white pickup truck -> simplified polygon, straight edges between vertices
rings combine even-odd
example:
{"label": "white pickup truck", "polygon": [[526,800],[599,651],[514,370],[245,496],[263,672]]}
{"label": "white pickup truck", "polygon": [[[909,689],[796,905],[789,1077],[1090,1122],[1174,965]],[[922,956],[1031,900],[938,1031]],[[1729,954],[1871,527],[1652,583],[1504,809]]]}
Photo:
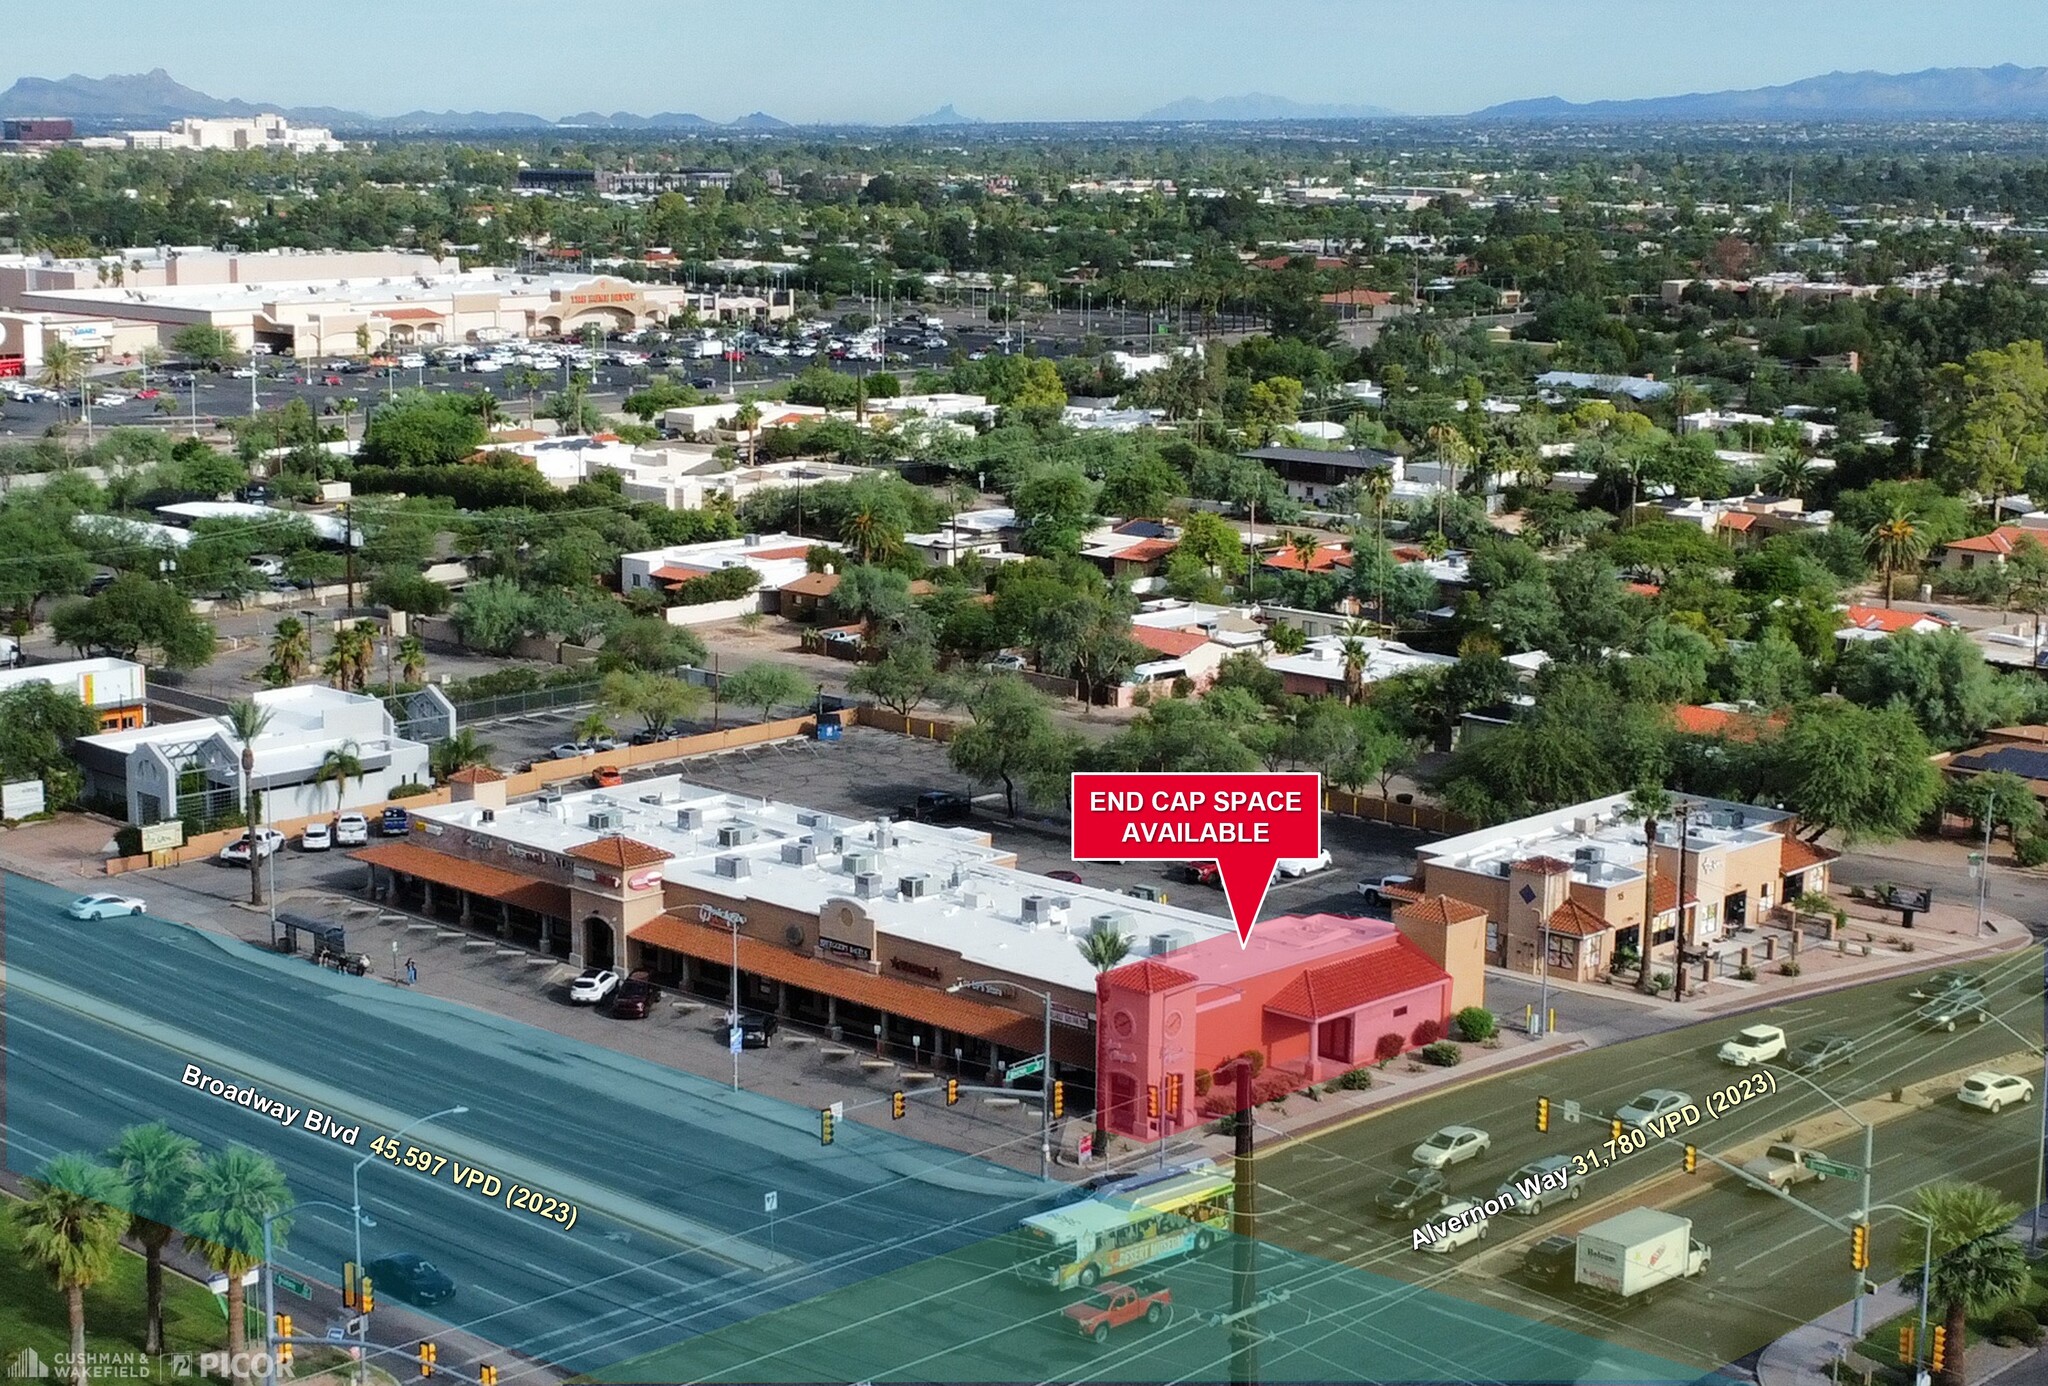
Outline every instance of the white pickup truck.
{"label": "white pickup truck", "polygon": [[1744,1172],[1781,1190],[1810,1180],[1823,1181],[1827,1176],[1812,1168],[1808,1163],[1818,1152],[1786,1143],[1773,1143],[1762,1155],[1748,1161],[1742,1167]]}

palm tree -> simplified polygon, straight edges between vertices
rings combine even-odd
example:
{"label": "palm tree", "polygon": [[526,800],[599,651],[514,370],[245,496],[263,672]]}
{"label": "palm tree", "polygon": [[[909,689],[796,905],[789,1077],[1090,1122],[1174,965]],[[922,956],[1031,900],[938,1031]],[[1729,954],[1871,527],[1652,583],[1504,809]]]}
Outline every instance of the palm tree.
{"label": "palm tree", "polygon": [[1321,546],[1314,536],[1304,533],[1295,533],[1287,538],[1286,544],[1304,573],[1311,571],[1316,557]]}
{"label": "palm tree", "polygon": [[[201,1255],[215,1272],[225,1274],[227,1281],[227,1349],[238,1362],[246,1344],[243,1276],[264,1260],[263,1223],[271,1218],[273,1251],[282,1248],[290,1223],[285,1215],[293,1203],[282,1172],[269,1157],[235,1145],[203,1162],[194,1180],[183,1235],[184,1247]],[[247,1379],[238,1372],[237,1383]]]}
{"label": "palm tree", "polygon": [[1129,937],[1113,929],[1103,929],[1088,933],[1076,945],[1079,952],[1100,973],[1118,965],[1129,955],[1131,944]]}
{"label": "palm tree", "polygon": [[614,734],[614,730],[603,710],[593,710],[576,723],[572,730],[572,736],[579,741],[593,741],[603,738],[611,738]]}
{"label": "palm tree", "polygon": [[1376,535],[1380,557],[1378,564],[1378,590],[1375,617],[1382,625],[1386,624],[1384,589],[1387,565],[1385,561],[1385,515],[1393,490],[1392,470],[1389,466],[1367,470],[1359,482],[1361,494],[1372,504],[1376,520]]}
{"label": "palm tree", "polygon": [[185,1211],[193,1180],[198,1170],[198,1144],[159,1121],[124,1129],[109,1155],[127,1188],[128,1232],[142,1244],[145,1253],[147,1322],[144,1351],[153,1355],[164,1352],[162,1253]]}
{"label": "palm tree", "polygon": [[1340,648],[1343,659],[1343,674],[1347,703],[1355,705],[1362,700],[1365,686],[1364,674],[1369,654],[1364,640],[1370,629],[1368,624],[1354,619],[1346,624]]}
{"label": "palm tree", "polygon": [[321,663],[321,672],[336,689],[361,691],[367,685],[375,651],[374,625],[366,620],[351,625],[334,627],[331,650]]}
{"label": "palm tree", "polygon": [[487,430],[494,428],[501,416],[500,402],[489,390],[479,391],[475,398],[476,406],[479,418]]}
{"label": "palm tree", "polygon": [[349,441],[349,418],[359,407],[359,403],[355,398],[345,396],[334,401],[334,406],[343,418],[344,442]]}
{"label": "palm tree", "polygon": [[269,648],[271,680],[278,685],[292,684],[304,675],[312,661],[312,640],[310,631],[298,617],[288,615],[277,622]]}
{"label": "palm tree", "polygon": [[1429,428],[1425,434],[1438,458],[1448,468],[1446,480],[1439,490],[1438,521],[1438,534],[1443,532],[1448,497],[1456,490],[1458,465],[1470,456],[1471,448],[1465,437],[1455,426],[1440,423]]}
{"label": "palm tree", "polygon": [[1920,526],[1916,513],[1902,503],[1895,505],[1886,518],[1873,525],[1867,536],[1867,548],[1883,570],[1885,606],[1888,610],[1892,606],[1894,576],[1897,569],[1914,566],[1924,557],[1929,547],[1928,538]]}
{"label": "palm tree", "polygon": [[118,1174],[83,1155],[58,1155],[47,1161],[38,1175],[24,1181],[28,1196],[11,1210],[24,1258],[42,1268],[66,1297],[74,1386],[87,1386],[88,1378],[83,1293],[108,1275],[116,1263],[120,1238],[129,1221],[121,1206],[124,1193]]}
{"label": "palm tree", "polygon": [[895,542],[885,519],[872,505],[865,504],[845,520],[842,538],[854,551],[862,563],[870,563],[887,554]]}
{"label": "palm tree", "polygon": [[735,413],[732,420],[733,427],[745,433],[747,437],[747,448],[746,457],[749,464],[755,462],[755,448],[754,443],[755,433],[761,421],[762,413],[758,405],[750,401],[741,406]]}
{"label": "palm tree", "polygon": [[1810,463],[1794,451],[1782,449],[1773,452],[1759,474],[1758,480],[1769,493],[1779,496],[1795,498],[1804,496],[1813,486],[1814,471]]}
{"label": "palm tree", "polygon": [[[2019,1295],[2030,1279],[2024,1246],[2004,1234],[2020,1207],[1984,1185],[1944,1181],[1919,1188],[1915,1198],[1920,1214],[1932,1224],[1933,1263],[1927,1289],[1929,1299],[1941,1306],[1947,1340],[1943,1377],[1948,1386],[1963,1386],[1966,1326],[1970,1315],[1984,1313]],[[1917,1293],[1923,1277],[1923,1267],[1914,1265],[1902,1279],[1902,1288]]]}
{"label": "palm tree", "polygon": [[272,712],[249,698],[232,703],[222,719],[230,734],[240,745],[243,809],[249,846],[250,900],[252,907],[264,904],[262,877],[259,869],[261,855],[256,835],[257,811],[253,786],[254,756],[253,743],[267,730],[272,718]]}
{"label": "palm tree", "polygon": [[432,772],[437,780],[445,781],[457,771],[473,765],[487,765],[493,748],[477,738],[473,729],[465,727],[457,731],[454,735],[435,744],[430,753]]}
{"label": "palm tree", "polygon": [[338,812],[346,783],[351,780],[361,783],[367,774],[360,755],[360,746],[355,740],[350,739],[328,750],[323,756],[314,782],[319,785],[334,784],[336,788],[336,808]]}
{"label": "palm tree", "polygon": [[404,683],[417,685],[425,682],[427,661],[424,643],[417,635],[408,635],[399,640],[398,651],[400,678]]}

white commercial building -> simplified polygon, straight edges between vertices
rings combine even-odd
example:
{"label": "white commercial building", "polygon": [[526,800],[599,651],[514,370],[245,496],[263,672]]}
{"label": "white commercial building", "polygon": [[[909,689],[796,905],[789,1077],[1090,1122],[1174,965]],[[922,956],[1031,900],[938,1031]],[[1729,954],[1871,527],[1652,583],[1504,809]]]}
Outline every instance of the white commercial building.
{"label": "white commercial building", "polygon": [[767,598],[808,571],[807,556],[812,545],[823,541],[786,534],[754,535],[626,554],[620,556],[620,591],[626,594],[650,588],[675,594],[693,580],[705,578],[728,568],[749,568],[759,580],[753,590],[743,596],[716,601],[682,602],[669,606],[665,614],[670,624],[701,624],[729,619],[752,611],[773,610],[777,604]]}
{"label": "white commercial building", "polygon": [[29,684],[43,683],[76,697],[97,716],[102,731],[143,727],[146,721],[147,688],[145,667],[135,662],[111,657],[96,657],[0,670],[0,693]]}
{"label": "white commercial building", "polygon": [[128,148],[142,150],[229,151],[266,150],[296,154],[340,152],[345,146],[327,128],[294,126],[280,114],[264,113],[247,117],[190,117],[172,121],[168,130],[140,130],[124,132]]}
{"label": "white commercial building", "polygon": [[[429,740],[453,735],[455,720],[451,704],[434,688],[411,695],[426,727],[419,741],[402,735],[391,712],[380,698],[312,684],[253,693],[255,703],[270,714],[269,725],[253,744],[254,770],[250,787],[263,793],[265,817],[275,822],[385,801],[398,784],[431,782]],[[142,824],[191,815],[206,820],[238,809],[242,801],[242,744],[220,719],[197,719],[89,736],[76,742],[73,753],[84,773],[86,794],[124,803],[129,822]],[[327,755],[346,750],[358,759],[364,774],[339,782],[321,782],[319,776]]]}

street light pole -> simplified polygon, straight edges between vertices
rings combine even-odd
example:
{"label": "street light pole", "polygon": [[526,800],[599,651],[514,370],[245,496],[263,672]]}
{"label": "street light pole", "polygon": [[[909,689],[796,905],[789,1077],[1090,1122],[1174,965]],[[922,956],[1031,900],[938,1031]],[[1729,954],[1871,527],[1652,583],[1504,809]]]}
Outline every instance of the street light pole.
{"label": "street light pole", "polygon": [[1547,919],[1539,919],[1539,999],[1538,1008],[1530,1029],[1532,1035],[1540,1037],[1547,1033],[1548,996],[1548,978],[1547,974],[1548,936]]}
{"label": "street light pole", "polygon": [[[1918,1328],[1915,1340],[1915,1376],[1917,1382],[1924,1382],[1928,1377],[1919,1367],[1922,1351],[1929,1351],[1928,1336],[1929,1296],[1932,1262],[1932,1218],[1918,1211],[1895,1204],[1866,1205],[1861,1218],[1867,1223],[1869,1213],[1878,1210],[1893,1211],[1912,1221],[1922,1225],[1924,1233],[1923,1259],[1918,1312]],[[1855,1334],[1860,1338],[1860,1329]]]}
{"label": "street light pole", "polygon": [[[354,1242],[354,1263],[359,1279],[363,1268],[363,1254],[362,1239],[363,1213],[360,1196],[360,1172],[364,1165],[381,1157],[374,1151],[357,1160],[351,1167],[351,1217]],[[459,1105],[416,1118],[390,1134],[395,1139],[422,1125],[443,1117],[465,1114],[469,1108]],[[363,1348],[366,1340],[366,1315],[359,1315],[358,1347]]]}

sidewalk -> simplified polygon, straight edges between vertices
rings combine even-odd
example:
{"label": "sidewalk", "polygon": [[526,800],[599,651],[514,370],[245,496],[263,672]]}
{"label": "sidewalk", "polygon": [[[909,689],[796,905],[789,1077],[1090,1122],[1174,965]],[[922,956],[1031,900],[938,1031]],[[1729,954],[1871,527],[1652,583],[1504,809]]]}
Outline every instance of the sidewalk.
{"label": "sidewalk", "polygon": [[[1820,1318],[1793,1330],[1763,1349],[1757,1360],[1757,1386],[1832,1386],[1828,1366],[1855,1346],[1851,1333],[1852,1306],[1845,1303]],[[1970,1345],[1966,1358],[1972,1386],[1992,1379],[2037,1357],[2038,1348],[2003,1347],[1987,1342]],[[1894,1316],[1918,1308],[1918,1297],[1900,1291],[1896,1278],[1863,1299],[1865,1334]],[[2013,1224],[2012,1233],[2024,1240],[2030,1227],[2030,1215],[2024,1215]],[[1860,1357],[1849,1358],[1859,1378],[1869,1364]],[[1886,1359],[1895,1362],[1895,1352]]]}

